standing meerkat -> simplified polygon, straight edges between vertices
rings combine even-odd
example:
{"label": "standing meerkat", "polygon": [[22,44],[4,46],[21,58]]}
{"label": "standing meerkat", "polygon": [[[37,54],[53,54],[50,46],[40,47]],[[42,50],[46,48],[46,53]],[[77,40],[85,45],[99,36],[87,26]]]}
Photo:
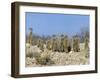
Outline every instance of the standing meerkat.
{"label": "standing meerkat", "polygon": [[52,51],[57,51],[57,43],[56,39],[53,39],[52,46]]}
{"label": "standing meerkat", "polygon": [[84,41],[85,44],[84,47],[85,50],[89,50],[89,39],[86,37]]}
{"label": "standing meerkat", "polygon": [[64,48],[64,52],[66,52],[67,54],[68,50],[68,38],[66,37],[64,37],[63,44]]}
{"label": "standing meerkat", "polygon": [[37,46],[43,51],[44,51],[44,47],[43,40],[39,39],[38,42]]}
{"label": "standing meerkat", "polygon": [[31,28],[29,28],[30,32],[29,33],[28,39],[28,43],[32,45],[33,43],[33,29]]}
{"label": "standing meerkat", "polygon": [[52,50],[52,40],[47,40],[46,45],[46,46],[48,50]]}
{"label": "standing meerkat", "polygon": [[76,35],[73,39],[73,51],[75,52],[79,52],[80,50],[80,40]]}

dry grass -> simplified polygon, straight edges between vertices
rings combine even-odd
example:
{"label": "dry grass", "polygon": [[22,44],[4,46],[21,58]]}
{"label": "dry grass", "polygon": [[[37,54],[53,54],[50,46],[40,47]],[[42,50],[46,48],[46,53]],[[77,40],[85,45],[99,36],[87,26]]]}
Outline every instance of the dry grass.
{"label": "dry grass", "polygon": [[80,44],[81,51],[79,52],[74,52],[72,51],[68,53],[64,52],[53,52],[50,50],[45,49],[42,53],[41,51],[38,47],[34,46],[30,46],[30,48],[26,48],[27,52],[26,50],[27,53],[26,54],[26,64],[27,62],[26,66],[28,67],[37,66],[50,66],[55,65],[53,66],[60,65],[84,65],[89,64],[89,51],[85,50],[84,50],[83,46],[84,48],[84,44]]}

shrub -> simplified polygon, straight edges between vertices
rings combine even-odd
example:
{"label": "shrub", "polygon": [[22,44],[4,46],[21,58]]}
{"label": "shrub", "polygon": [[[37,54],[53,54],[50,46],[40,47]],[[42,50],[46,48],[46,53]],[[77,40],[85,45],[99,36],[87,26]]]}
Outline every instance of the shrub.
{"label": "shrub", "polygon": [[27,56],[25,57],[33,58],[33,53],[29,53],[25,55]]}
{"label": "shrub", "polygon": [[50,55],[49,55],[46,53],[45,52],[41,53],[36,52],[32,53],[33,52],[26,54],[26,57],[33,58],[34,56],[35,60],[36,58],[37,64],[46,65],[50,65],[55,63],[50,59]]}
{"label": "shrub", "polygon": [[55,63],[48,57],[40,57],[35,60],[37,60],[39,64],[44,65],[50,65]]}
{"label": "shrub", "polygon": [[33,52],[26,54],[26,57],[30,57],[31,58],[35,57],[35,58],[40,56],[40,53],[36,52]]}
{"label": "shrub", "polygon": [[48,55],[48,54],[44,52],[45,53],[41,53],[41,56],[36,57],[37,62],[42,65],[50,65],[55,63],[50,59],[50,55]]}

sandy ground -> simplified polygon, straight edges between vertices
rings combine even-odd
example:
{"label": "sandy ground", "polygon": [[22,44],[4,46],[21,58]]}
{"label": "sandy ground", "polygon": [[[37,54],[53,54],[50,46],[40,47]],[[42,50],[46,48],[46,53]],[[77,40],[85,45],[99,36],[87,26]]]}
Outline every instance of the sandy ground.
{"label": "sandy ground", "polygon": [[[68,53],[62,52],[53,52],[49,50],[49,52],[46,48],[43,53],[37,46],[30,46],[28,43],[26,46],[26,55],[30,54],[34,54],[33,55],[32,57],[28,56],[27,55],[26,60],[25,64],[26,62],[26,67],[31,67],[35,66],[33,67],[38,66],[53,66],[54,64],[54,66],[58,65],[56,66],[61,65],[59,66],[66,65],[84,65],[89,64],[89,51],[84,50],[84,43],[81,43],[80,46],[81,51],[79,52],[74,52],[72,51]],[[37,54],[41,56],[40,57],[44,58],[45,57],[49,57],[50,61],[46,61],[48,62],[44,65],[45,64],[41,64],[37,61],[36,56]],[[53,63],[51,63],[52,60]]]}

